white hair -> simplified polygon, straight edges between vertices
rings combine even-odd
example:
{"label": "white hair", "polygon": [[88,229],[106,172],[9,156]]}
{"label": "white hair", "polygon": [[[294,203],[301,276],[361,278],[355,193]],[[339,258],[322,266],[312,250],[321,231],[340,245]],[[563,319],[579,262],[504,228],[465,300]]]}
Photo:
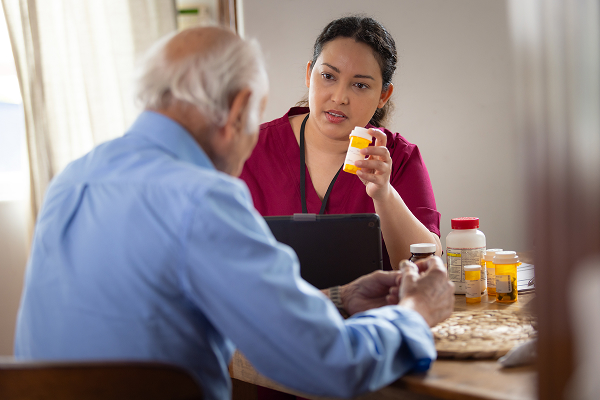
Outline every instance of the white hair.
{"label": "white hair", "polygon": [[246,88],[250,89],[248,122],[246,128],[247,133],[256,132],[259,124],[261,100],[268,94],[268,79],[263,56],[257,40],[228,40],[219,45],[215,45],[203,52],[192,52],[187,56],[175,61],[169,60],[166,54],[166,46],[176,33],[172,33],[160,40],[150,48],[139,64],[136,79],[136,97],[144,108],[164,109],[172,98],[192,104],[218,128],[225,125],[233,98],[242,90]]}

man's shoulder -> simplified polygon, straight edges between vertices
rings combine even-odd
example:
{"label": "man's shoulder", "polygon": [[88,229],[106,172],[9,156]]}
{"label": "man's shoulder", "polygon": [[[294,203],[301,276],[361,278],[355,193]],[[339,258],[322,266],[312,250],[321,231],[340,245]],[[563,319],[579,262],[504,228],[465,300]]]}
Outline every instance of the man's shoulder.
{"label": "man's shoulder", "polygon": [[124,136],[105,143],[97,147],[89,153],[69,164],[54,180],[54,186],[63,186],[86,185],[92,187],[122,187],[126,192],[162,191],[166,195],[186,196],[196,198],[215,188],[224,188],[231,192],[242,190],[244,185],[237,179],[215,169],[197,165],[177,158],[150,143],[145,143],[138,138]]}

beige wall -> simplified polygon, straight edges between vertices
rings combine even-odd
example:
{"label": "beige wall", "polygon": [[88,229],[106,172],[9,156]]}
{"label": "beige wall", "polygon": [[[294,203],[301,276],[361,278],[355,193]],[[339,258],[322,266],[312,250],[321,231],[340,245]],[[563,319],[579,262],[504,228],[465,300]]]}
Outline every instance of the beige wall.
{"label": "beige wall", "polygon": [[27,259],[28,245],[27,226],[27,206],[25,201],[0,201],[0,355],[12,355],[15,323],[23,282],[23,276]]}
{"label": "beige wall", "polygon": [[481,218],[481,230],[486,234],[488,246],[521,251],[529,248],[524,235],[524,206],[521,191],[523,183],[519,158],[520,144],[515,130],[513,70],[505,0],[370,0],[305,0],[301,2],[276,0],[242,0],[242,14],[245,37],[256,37],[263,47],[269,67],[271,92],[265,120],[280,117],[305,94],[304,77],[305,67],[312,54],[312,45],[319,32],[330,20],[349,13],[365,13],[384,23],[395,39],[399,53],[399,67],[395,79],[395,116],[389,127],[419,146],[430,173],[438,207],[442,215],[442,244],[450,230],[450,217],[476,216]]}

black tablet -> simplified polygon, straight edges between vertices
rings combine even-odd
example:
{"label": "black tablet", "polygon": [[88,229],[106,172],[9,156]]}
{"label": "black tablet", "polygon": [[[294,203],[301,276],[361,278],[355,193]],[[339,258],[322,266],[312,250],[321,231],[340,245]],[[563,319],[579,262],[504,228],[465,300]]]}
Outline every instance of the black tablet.
{"label": "black tablet", "polygon": [[294,249],[299,259],[301,276],[307,281],[319,289],[323,289],[348,283],[361,276],[382,268],[382,251],[380,221],[377,214],[295,214],[291,216],[269,216],[265,219],[277,241],[287,244]]}

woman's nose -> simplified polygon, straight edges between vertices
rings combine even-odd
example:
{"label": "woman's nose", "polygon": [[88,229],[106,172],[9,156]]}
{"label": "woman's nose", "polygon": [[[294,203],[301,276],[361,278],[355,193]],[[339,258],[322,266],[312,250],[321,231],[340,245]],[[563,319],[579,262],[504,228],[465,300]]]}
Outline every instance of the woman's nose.
{"label": "woman's nose", "polygon": [[347,90],[344,86],[345,85],[337,85],[332,95],[332,101],[336,103],[337,104],[346,104],[348,103],[348,99]]}

